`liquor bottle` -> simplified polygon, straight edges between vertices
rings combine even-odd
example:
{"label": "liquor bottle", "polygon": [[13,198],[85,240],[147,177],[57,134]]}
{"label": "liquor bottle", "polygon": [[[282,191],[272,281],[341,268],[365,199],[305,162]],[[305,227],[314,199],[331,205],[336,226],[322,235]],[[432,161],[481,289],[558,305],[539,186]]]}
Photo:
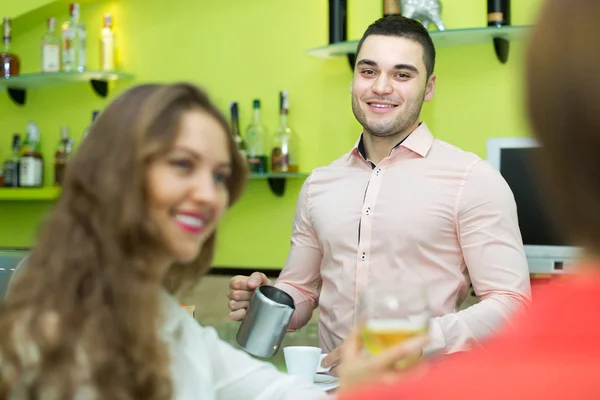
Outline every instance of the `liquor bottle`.
{"label": "liquor bottle", "polygon": [[400,15],[401,13],[400,7],[398,1],[399,0],[383,0],[383,12],[384,16],[395,15]]}
{"label": "liquor bottle", "polygon": [[111,14],[106,13],[103,17],[103,27],[100,34],[100,68],[104,71],[112,71],[116,69],[115,37],[112,28],[113,21]]}
{"label": "liquor bottle", "polygon": [[78,3],[72,3],[70,6],[70,20],[63,23],[62,28],[62,70],[68,72],[74,71],[83,72],[86,68],[86,29],[84,24],[80,22],[80,7]]}
{"label": "liquor bottle", "polygon": [[345,41],[347,37],[347,0],[329,0],[329,44]]}
{"label": "liquor bottle", "polygon": [[89,131],[91,127],[91,126],[97,117],[99,113],[99,111],[98,110],[94,110],[92,113],[92,121],[90,125],[84,130],[82,137],[82,141],[89,135]]}
{"label": "liquor bottle", "polygon": [[287,90],[280,92],[280,125],[273,139],[273,145],[271,153],[271,166],[273,172],[297,172],[298,168],[296,156],[295,136],[292,130],[288,125],[287,118],[289,111],[289,98]]}
{"label": "liquor bottle", "polygon": [[69,136],[68,128],[64,125],[61,129],[61,138],[58,143],[56,152],[55,153],[54,167],[55,177],[55,186],[61,186],[64,180],[64,177],[68,161],[71,155],[73,147],[73,140]]}
{"label": "liquor bottle", "polygon": [[246,130],[247,154],[247,159],[252,173],[267,173],[268,169],[267,158],[265,154],[265,144],[266,128],[261,124],[260,117],[260,100],[256,98],[253,102],[253,120]]}
{"label": "liquor bottle", "polygon": [[13,135],[11,154],[11,158],[4,163],[4,187],[18,187],[20,184],[19,179],[20,165],[19,161],[20,157],[20,137],[17,133]]}
{"label": "liquor bottle", "polygon": [[488,26],[492,26],[501,27],[501,26],[510,25],[510,0],[488,0]]}
{"label": "liquor bottle", "polygon": [[60,54],[61,38],[55,28],[56,20],[53,16],[47,19],[47,31],[44,35],[41,42],[41,72],[58,72],[60,69]]}
{"label": "liquor bottle", "polygon": [[238,102],[231,102],[230,107],[231,129],[237,149],[245,160],[247,159],[247,147],[246,142],[242,136],[239,127],[239,121]]}
{"label": "liquor bottle", "polygon": [[10,51],[11,33],[11,19],[6,16],[3,20],[3,43],[4,45],[3,50],[0,54],[0,72],[4,78],[9,78],[9,77],[18,75],[20,71],[20,58],[16,55]]}
{"label": "liquor bottle", "polygon": [[41,187],[43,184],[43,158],[40,152],[40,136],[39,129],[34,122],[30,122],[27,127],[27,133],[21,151],[19,179],[20,178],[20,187]]}

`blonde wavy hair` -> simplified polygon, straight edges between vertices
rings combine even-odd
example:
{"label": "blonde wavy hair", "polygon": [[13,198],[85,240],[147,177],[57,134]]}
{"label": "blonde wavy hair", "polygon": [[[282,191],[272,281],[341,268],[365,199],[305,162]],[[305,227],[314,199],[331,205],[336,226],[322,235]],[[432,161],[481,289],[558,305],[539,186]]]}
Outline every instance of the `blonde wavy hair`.
{"label": "blonde wavy hair", "polygon": [[179,83],[170,85],[143,85],[132,88],[113,101],[94,123],[89,134],[69,164],[60,198],[40,228],[34,248],[24,267],[16,275],[6,299],[0,303],[0,399],[70,399],[89,398],[119,400],[132,399],[156,400],[171,399],[173,392],[169,367],[170,361],[166,345],[159,339],[159,327],[161,322],[160,293],[163,288],[173,292],[192,286],[206,273],[212,260],[215,240],[214,234],[206,241],[196,260],[186,265],[173,265],[165,280],[151,261],[166,251],[159,229],[149,217],[145,170],[155,157],[167,152],[175,141],[182,114],[189,110],[201,109],[215,118],[227,133],[233,172],[228,183],[230,206],[240,197],[247,179],[247,166],[236,149],[227,121],[201,89],[189,84]]}

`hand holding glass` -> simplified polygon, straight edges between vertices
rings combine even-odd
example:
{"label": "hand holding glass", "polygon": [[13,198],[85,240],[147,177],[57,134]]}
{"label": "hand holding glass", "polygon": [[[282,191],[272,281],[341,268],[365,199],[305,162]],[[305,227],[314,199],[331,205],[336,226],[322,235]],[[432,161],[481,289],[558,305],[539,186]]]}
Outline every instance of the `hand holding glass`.
{"label": "hand holding glass", "polygon": [[[372,354],[376,354],[414,337],[427,334],[430,315],[426,294],[422,285],[414,283],[407,283],[385,286],[374,286],[367,289],[360,295],[359,312],[359,328],[366,349]],[[400,368],[411,364],[416,360],[412,359],[399,364]]]}

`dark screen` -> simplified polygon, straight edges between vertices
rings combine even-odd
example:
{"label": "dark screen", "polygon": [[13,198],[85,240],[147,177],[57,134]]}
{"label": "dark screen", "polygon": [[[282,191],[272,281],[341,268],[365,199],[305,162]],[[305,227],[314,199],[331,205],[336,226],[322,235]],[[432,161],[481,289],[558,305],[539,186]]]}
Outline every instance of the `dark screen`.
{"label": "dark screen", "polygon": [[510,187],[514,195],[518,212],[519,223],[524,245],[567,246],[563,237],[559,233],[555,226],[548,208],[548,195],[540,192],[539,173],[537,163],[539,148],[512,148],[501,150],[500,171]]}

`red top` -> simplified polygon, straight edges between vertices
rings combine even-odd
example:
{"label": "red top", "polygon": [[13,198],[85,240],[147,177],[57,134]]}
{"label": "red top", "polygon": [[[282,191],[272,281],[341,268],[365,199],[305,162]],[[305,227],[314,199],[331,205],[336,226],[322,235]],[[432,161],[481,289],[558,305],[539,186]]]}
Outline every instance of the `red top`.
{"label": "red top", "polygon": [[378,384],[353,391],[349,394],[339,396],[340,400],[427,399],[484,399],[488,400],[501,399],[600,399],[600,276],[594,274],[537,288],[533,292],[533,305],[527,314],[516,317],[511,325],[487,344],[486,348],[458,354],[434,365],[425,372],[390,385]]}

